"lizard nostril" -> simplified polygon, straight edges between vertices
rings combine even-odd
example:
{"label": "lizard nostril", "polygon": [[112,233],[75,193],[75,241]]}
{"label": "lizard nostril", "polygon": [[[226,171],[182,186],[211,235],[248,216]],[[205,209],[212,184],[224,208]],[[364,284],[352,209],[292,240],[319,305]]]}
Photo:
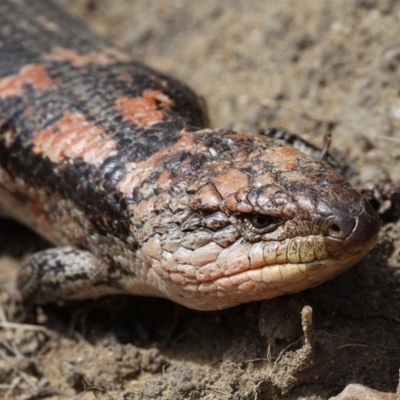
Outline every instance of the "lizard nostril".
{"label": "lizard nostril", "polygon": [[326,218],[321,227],[321,232],[325,237],[325,241],[331,254],[339,254],[345,251],[354,254],[359,253],[363,251],[367,252],[375,242],[380,229],[380,219],[370,205],[364,200],[362,211],[355,217],[347,215],[333,215]]}
{"label": "lizard nostril", "polygon": [[329,228],[329,235],[334,237],[340,235],[341,230],[340,226],[335,223],[332,223]]}
{"label": "lizard nostril", "polygon": [[331,216],[326,219],[322,226],[322,231],[323,235],[336,239],[346,239],[350,235],[354,228],[356,224],[355,218],[349,216],[341,215],[337,215],[335,216]]}

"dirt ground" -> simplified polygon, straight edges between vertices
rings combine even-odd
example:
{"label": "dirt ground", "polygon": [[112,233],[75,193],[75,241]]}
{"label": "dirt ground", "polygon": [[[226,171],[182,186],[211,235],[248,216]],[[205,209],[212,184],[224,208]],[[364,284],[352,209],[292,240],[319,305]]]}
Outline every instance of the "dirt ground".
{"label": "dirt ground", "polygon": [[[383,392],[397,392],[400,363],[400,221],[386,218],[378,244],[364,260],[333,281],[296,295],[245,305],[219,312],[194,312],[162,299],[123,297],[37,309],[35,315],[20,308],[15,300],[14,281],[20,258],[45,245],[37,237],[16,224],[0,220],[0,396],[12,399],[62,398],[143,400],[148,399],[210,399],[237,400],[290,399],[321,400],[336,395],[349,383],[360,383]],[[255,131],[260,128],[283,127],[321,145],[323,133],[333,132],[333,152],[345,158],[356,172],[350,179],[356,187],[370,181],[380,184],[400,181],[400,2],[393,0],[335,0],[327,2],[315,0],[206,0],[195,2],[180,0],[141,1],[137,0],[58,0],[61,5],[79,17],[94,30],[153,67],[183,80],[207,100],[212,126]],[[313,307],[314,346],[305,345],[300,313],[304,305]]]}

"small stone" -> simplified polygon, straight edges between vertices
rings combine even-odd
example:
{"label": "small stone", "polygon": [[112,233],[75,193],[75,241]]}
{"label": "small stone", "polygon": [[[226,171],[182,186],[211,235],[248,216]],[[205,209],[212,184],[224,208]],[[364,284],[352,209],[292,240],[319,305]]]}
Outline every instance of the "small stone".
{"label": "small stone", "polygon": [[394,393],[380,392],[376,390],[367,387],[360,384],[348,384],[345,388],[341,393],[336,396],[330,398],[329,400],[396,400],[396,394]]}
{"label": "small stone", "polygon": [[382,63],[384,68],[390,70],[396,70],[400,63],[400,46],[397,45],[390,48],[384,52]]}

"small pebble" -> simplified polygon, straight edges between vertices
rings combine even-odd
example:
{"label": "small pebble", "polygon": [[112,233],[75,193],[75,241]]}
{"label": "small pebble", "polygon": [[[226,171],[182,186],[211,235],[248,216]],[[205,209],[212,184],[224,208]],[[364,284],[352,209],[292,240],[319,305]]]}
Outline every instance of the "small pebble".
{"label": "small pebble", "polygon": [[341,393],[336,396],[330,398],[329,400],[396,400],[396,394],[394,393],[380,392],[376,390],[367,387],[360,384],[349,384]]}

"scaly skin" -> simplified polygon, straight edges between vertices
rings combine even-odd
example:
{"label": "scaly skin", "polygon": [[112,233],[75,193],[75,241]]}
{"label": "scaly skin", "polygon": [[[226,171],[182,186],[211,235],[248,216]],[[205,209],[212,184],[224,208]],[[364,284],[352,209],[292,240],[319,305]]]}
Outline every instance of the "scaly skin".
{"label": "scaly skin", "polygon": [[58,247],[35,254],[26,260],[19,273],[18,286],[27,302],[44,303],[58,300],[80,299],[119,293],[142,294],[165,297],[194,309],[212,310],[300,291],[330,279],[360,260],[375,244],[380,226],[379,218],[362,196],[324,162],[263,136],[218,129],[206,129],[207,118],[198,97],[184,85],[137,62],[87,31],[47,1],[1,0],[0,6],[0,212],[29,226]]}

